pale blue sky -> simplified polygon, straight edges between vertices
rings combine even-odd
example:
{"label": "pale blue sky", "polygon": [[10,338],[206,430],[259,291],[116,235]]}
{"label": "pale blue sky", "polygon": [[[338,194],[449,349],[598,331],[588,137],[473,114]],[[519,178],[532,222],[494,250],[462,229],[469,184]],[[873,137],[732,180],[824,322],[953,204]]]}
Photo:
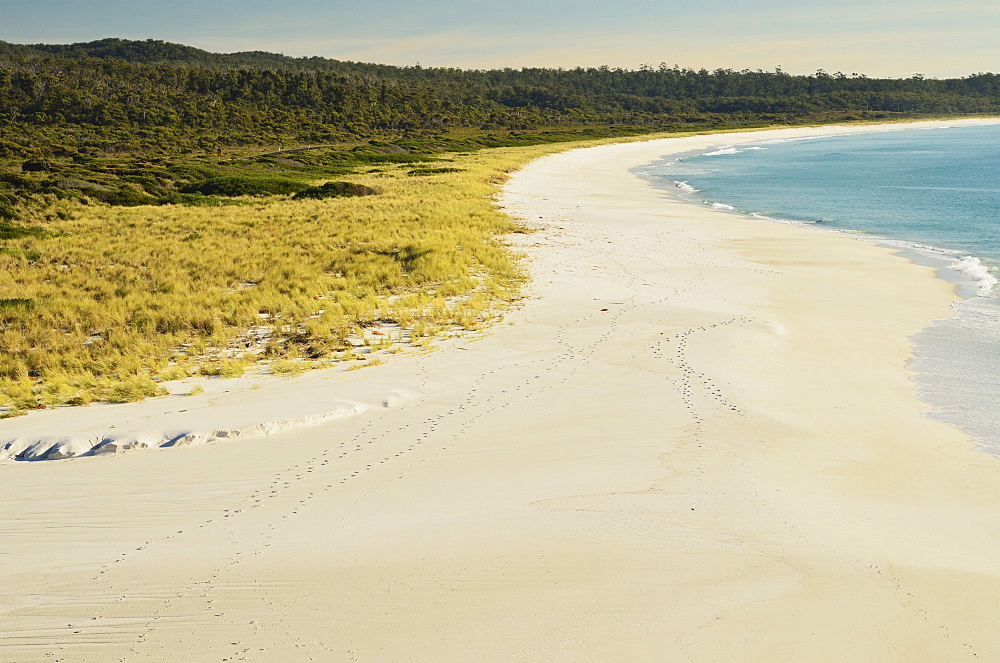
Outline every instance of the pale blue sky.
{"label": "pale blue sky", "polygon": [[157,0],[0,0],[0,39],[17,43],[65,43],[109,37],[163,39],[214,51],[267,50],[295,56],[318,55],[340,59],[393,64],[477,68],[537,66],[560,67],[608,65],[635,68],[644,63],[698,68],[773,69],[778,66],[791,73],[811,73],[819,69],[899,78],[919,72],[934,77],[960,76],[983,71],[1000,72],[1000,4],[993,0],[961,0],[946,6],[939,0],[740,0],[630,0],[621,4],[594,0],[425,0],[421,2],[397,0]]}

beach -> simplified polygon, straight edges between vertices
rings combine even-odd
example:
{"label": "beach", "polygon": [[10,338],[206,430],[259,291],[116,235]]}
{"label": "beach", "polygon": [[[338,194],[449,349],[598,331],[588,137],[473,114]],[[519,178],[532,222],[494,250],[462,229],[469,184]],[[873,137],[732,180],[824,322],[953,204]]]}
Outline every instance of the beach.
{"label": "beach", "polygon": [[546,156],[511,176],[499,204],[536,231],[509,239],[528,258],[532,279],[526,300],[489,333],[442,343],[441,349],[355,372],[323,371],[295,378],[218,380],[204,395],[45,412],[0,422],[0,439],[73,444],[114,429],[127,441],[157,440],[196,419],[203,444],[60,460],[0,463],[0,661],[434,661],[907,661],[1000,660],[1000,635],[995,628],[1000,583],[1000,460],[976,451],[965,433],[927,418],[906,363],[913,353],[908,337],[951,311],[955,287],[892,249],[856,237],[738,216],[678,201],[629,172],[661,156],[747,141],[885,129],[838,125],[606,145]]}

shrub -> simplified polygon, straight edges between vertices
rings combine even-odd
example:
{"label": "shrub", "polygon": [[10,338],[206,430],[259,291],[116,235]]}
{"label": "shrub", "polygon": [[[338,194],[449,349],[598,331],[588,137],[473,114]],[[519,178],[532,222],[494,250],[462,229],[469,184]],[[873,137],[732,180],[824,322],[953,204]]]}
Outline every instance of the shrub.
{"label": "shrub", "polygon": [[192,194],[173,192],[165,192],[158,197],[156,202],[161,205],[174,204],[192,206],[219,206],[224,202],[216,198],[199,194]]}
{"label": "shrub", "polygon": [[379,192],[374,188],[359,184],[339,181],[329,182],[322,185],[307,188],[295,194],[292,199],[322,199],[336,197],[345,197],[375,195]]}
{"label": "shrub", "polygon": [[24,298],[6,298],[4,299],[0,299],[0,311],[21,310],[27,311],[33,309],[35,305],[34,299]]}
{"label": "shrub", "polygon": [[47,236],[46,231],[41,228],[16,226],[0,221],[0,240],[13,239],[17,239],[27,237],[43,238]]}
{"label": "shrub", "polygon": [[30,189],[34,187],[34,182],[29,178],[22,175],[11,173],[0,173],[0,181],[13,187],[19,189]]}
{"label": "shrub", "polygon": [[206,164],[187,163],[170,165],[167,169],[169,174],[175,178],[188,181],[203,180],[216,177],[220,174],[220,169]]}
{"label": "shrub", "polygon": [[128,187],[122,187],[100,197],[110,205],[131,207],[135,206],[155,204],[157,201],[152,197]]}
{"label": "shrub", "polygon": [[414,168],[408,171],[406,175],[413,176],[427,176],[437,174],[441,174],[463,172],[463,169],[451,167],[427,167],[425,168]]}
{"label": "shrub", "polygon": [[20,214],[14,206],[4,201],[0,201],[0,219],[14,220],[20,218]]}
{"label": "shrub", "polygon": [[72,178],[65,178],[55,182],[55,187],[62,189],[92,189],[105,191],[109,189],[101,184],[99,184],[85,180]]}
{"label": "shrub", "polygon": [[11,247],[0,247],[0,255],[7,255],[16,258],[24,258],[30,262],[38,260],[40,258],[40,254],[36,251],[32,250],[23,250]]}
{"label": "shrub", "polygon": [[231,197],[240,196],[253,196],[293,194],[309,187],[305,184],[299,181],[284,177],[263,175],[237,175],[216,177],[191,184],[181,189],[181,193],[199,193],[205,195],[214,195]]}

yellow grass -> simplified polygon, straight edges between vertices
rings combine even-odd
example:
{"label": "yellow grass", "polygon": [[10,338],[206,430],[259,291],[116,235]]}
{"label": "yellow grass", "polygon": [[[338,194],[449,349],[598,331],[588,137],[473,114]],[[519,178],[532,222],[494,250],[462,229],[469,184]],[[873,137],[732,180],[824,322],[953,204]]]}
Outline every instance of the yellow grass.
{"label": "yellow grass", "polygon": [[0,308],[0,408],[24,409],[105,400],[130,400],[160,393],[154,383],[198,374],[238,376],[246,365],[260,358],[283,360],[310,358],[343,359],[350,337],[380,322],[398,322],[418,342],[451,329],[479,329],[496,319],[500,309],[516,299],[525,275],[518,256],[502,244],[502,235],[525,230],[494,207],[495,195],[509,172],[539,156],[605,140],[489,150],[446,156],[457,171],[409,178],[408,165],[383,167],[377,172],[343,178],[379,189],[380,195],[320,200],[254,199],[248,205],[212,207],[152,206],[125,208],[63,200],[28,215],[24,222],[45,227],[51,236],[8,241],[13,251],[0,253],[0,299],[32,299],[33,306]]}
{"label": "yellow grass", "polygon": [[[349,178],[380,190],[380,196],[294,201],[287,198],[256,199],[251,205],[214,207],[114,207],[57,200],[25,222],[46,227],[54,236],[11,241],[7,244],[22,251],[0,253],[0,299],[31,299],[34,306],[0,309],[0,406],[28,408],[104,400],[130,400],[155,393],[151,381],[176,379],[193,373],[235,375],[260,354],[271,358],[330,357],[347,348],[346,337],[380,321],[396,321],[419,336],[454,327],[473,328],[486,324],[504,303],[515,297],[524,276],[517,257],[497,238],[520,228],[492,206],[493,197],[507,170],[566,145],[492,150],[450,157],[459,172],[407,178],[405,167],[386,167],[379,172]],[[247,335],[255,327],[271,337]]]}

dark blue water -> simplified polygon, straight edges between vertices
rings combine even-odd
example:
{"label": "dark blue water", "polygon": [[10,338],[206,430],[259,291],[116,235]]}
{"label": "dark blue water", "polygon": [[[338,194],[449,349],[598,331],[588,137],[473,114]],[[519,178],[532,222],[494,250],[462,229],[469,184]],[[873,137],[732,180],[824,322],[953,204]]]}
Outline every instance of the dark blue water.
{"label": "dark blue water", "polygon": [[936,409],[931,416],[968,430],[986,451],[1000,456],[1000,296],[993,273],[1000,262],[1000,125],[920,129],[894,129],[870,133],[749,144],[719,148],[706,153],[660,162],[643,169],[640,174],[694,202],[745,214],[816,225],[821,228],[859,232],[884,238],[943,268],[940,272],[967,285],[961,292],[971,297],[958,305],[956,318],[936,322],[913,338],[917,356],[910,366],[917,371],[922,397]]}

